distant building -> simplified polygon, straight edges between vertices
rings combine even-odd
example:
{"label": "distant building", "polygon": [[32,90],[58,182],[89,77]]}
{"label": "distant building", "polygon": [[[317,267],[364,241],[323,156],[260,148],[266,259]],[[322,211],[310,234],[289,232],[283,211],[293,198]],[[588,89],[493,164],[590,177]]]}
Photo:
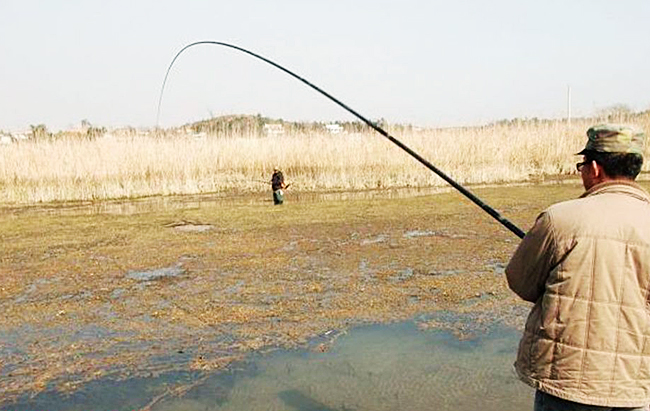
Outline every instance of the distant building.
{"label": "distant building", "polygon": [[24,132],[12,133],[8,132],[0,131],[0,144],[5,145],[16,143],[20,141],[24,141],[29,140],[32,136],[32,134],[28,132]]}
{"label": "distant building", "polygon": [[327,130],[330,134],[338,134],[342,133],[344,129],[343,128],[340,124],[332,123],[333,124],[328,124],[325,126]]}
{"label": "distant building", "polygon": [[284,128],[282,124],[274,124],[268,123],[270,124],[265,124],[263,128],[266,135],[281,135],[285,132]]}
{"label": "distant building", "polygon": [[6,145],[10,144],[14,142],[14,137],[10,134],[2,132],[0,132],[0,144],[5,145]]}

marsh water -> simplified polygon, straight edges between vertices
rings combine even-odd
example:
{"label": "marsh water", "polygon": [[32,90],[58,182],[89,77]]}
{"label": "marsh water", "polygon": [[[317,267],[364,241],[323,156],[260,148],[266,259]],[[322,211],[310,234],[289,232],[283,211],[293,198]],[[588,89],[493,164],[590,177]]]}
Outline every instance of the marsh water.
{"label": "marsh water", "polygon": [[[519,332],[529,307],[509,291],[502,270],[517,243],[513,235],[453,192],[407,196],[378,193],[377,198],[303,198],[293,194],[283,207],[273,207],[269,196],[230,198],[170,198],[77,205],[52,205],[0,209],[0,237],[3,247],[0,281],[0,410],[419,410],[530,409],[532,390],[516,380],[512,368]],[[578,185],[486,188],[478,194],[524,229],[546,205],[581,193]]]}
{"label": "marsh water", "polygon": [[306,347],[294,350],[270,350],[259,352],[225,370],[211,373],[171,373],[155,377],[116,381],[104,379],[89,383],[75,392],[64,395],[46,391],[33,398],[25,398],[1,410],[137,410],[142,409],[162,411],[251,410],[341,411],[346,410],[483,410],[519,410],[531,408],[533,391],[515,378],[512,365],[520,332],[496,323],[472,330],[470,317],[462,318],[454,314],[442,314],[443,320],[464,321],[470,324],[470,332],[461,337],[447,330],[422,328],[423,322],[416,320],[383,325],[375,324],[356,327],[332,339],[332,334],[313,339]]}

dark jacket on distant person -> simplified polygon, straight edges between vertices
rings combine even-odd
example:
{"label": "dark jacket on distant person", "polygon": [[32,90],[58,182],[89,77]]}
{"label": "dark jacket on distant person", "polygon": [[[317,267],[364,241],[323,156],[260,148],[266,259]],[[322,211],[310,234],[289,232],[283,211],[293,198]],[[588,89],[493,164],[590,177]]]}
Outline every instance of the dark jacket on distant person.
{"label": "dark jacket on distant person", "polygon": [[273,173],[271,181],[272,190],[274,191],[284,189],[285,187],[283,172],[278,170]]}

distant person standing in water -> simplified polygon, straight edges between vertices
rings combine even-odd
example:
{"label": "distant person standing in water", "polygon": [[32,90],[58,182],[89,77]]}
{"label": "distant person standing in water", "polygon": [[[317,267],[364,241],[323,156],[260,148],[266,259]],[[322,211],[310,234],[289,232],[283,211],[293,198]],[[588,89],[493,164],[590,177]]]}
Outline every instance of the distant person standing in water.
{"label": "distant person standing in water", "polygon": [[284,177],[283,173],[278,168],[274,168],[274,171],[271,180],[271,185],[273,193],[273,200],[275,205],[283,204],[284,199],[284,195],[283,190],[288,187],[288,184],[285,184]]}
{"label": "distant person standing in water", "polygon": [[521,242],[505,270],[509,287],[523,299],[534,304],[526,323],[515,364],[519,378],[536,389],[534,411],[582,411],[647,410],[650,403],[650,195],[634,181],[642,168],[644,149],[644,133],[629,126],[603,124],[588,129],[586,147],[579,154],[584,157],[576,166],[586,191],[579,198],[552,205],[539,215],[534,225]]}

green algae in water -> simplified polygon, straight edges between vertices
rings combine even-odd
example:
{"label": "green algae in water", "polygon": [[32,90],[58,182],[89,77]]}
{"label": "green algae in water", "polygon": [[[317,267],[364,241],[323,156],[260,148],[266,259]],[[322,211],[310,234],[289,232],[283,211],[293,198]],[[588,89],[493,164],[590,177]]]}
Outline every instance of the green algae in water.
{"label": "green algae in water", "polygon": [[[315,342],[309,350],[281,350],[265,354],[257,354],[230,370],[210,375],[195,373],[175,373],[153,378],[142,378],[123,381],[97,381],[66,397],[51,393],[8,406],[1,410],[133,410],[148,406],[151,411],[260,410],[335,411],[354,410],[462,410],[502,411],[528,409],[532,406],[532,390],[516,379],[512,367],[520,332],[507,328],[492,325],[488,330],[473,333],[471,338],[460,340],[445,330],[420,330],[413,321],[387,325],[373,325],[358,327],[340,336],[331,347],[323,352]],[[170,388],[184,385],[193,388],[174,392]]]}

